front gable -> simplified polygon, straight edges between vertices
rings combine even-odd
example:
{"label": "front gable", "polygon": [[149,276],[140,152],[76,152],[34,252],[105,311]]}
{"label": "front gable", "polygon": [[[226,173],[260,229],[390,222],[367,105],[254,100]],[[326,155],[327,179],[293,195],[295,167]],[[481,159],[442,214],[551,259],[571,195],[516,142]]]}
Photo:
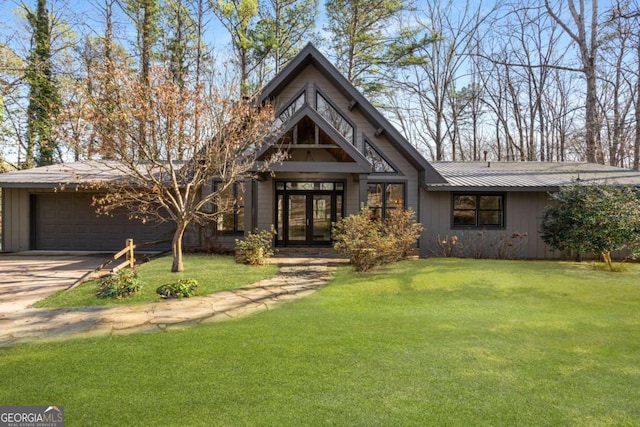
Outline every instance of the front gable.
{"label": "front gable", "polygon": [[266,147],[258,156],[258,161],[262,161],[271,154],[276,148],[287,153],[289,160],[272,164],[268,167],[275,172],[328,172],[367,173],[371,171],[371,164],[351,142],[317,112],[307,104],[304,105],[287,118],[286,123],[277,136],[273,145]]}
{"label": "front gable", "polygon": [[[445,183],[444,179],[431,166],[382,115],[313,45],[309,44],[266,86],[261,95],[261,101],[271,100],[276,106],[278,119],[285,123],[285,130],[274,143],[280,148],[288,147],[289,160],[271,166],[276,171],[303,171],[325,172],[348,171],[354,173],[362,173],[403,176],[416,176],[420,183]],[[332,153],[326,146],[325,151],[333,157],[338,164],[348,162],[351,166],[341,165],[334,169],[328,164],[332,161],[330,157],[321,157],[315,146],[331,144],[338,146]],[[287,162],[305,162],[310,169],[305,169],[302,163],[288,166]],[[319,160],[326,161],[324,166],[308,164]],[[300,158],[300,149],[304,150],[304,158]],[[290,151],[296,143],[298,150]],[[304,132],[310,128],[311,132]]]}

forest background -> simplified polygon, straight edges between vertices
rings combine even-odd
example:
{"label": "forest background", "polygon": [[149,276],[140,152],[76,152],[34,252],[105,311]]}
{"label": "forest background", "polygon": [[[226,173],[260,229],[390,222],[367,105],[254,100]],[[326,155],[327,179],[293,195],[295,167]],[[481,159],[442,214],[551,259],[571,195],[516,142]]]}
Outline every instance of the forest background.
{"label": "forest background", "polygon": [[184,91],[214,91],[232,100],[247,97],[259,90],[308,42],[313,42],[359,90],[365,94],[427,159],[461,161],[486,160],[511,161],[587,161],[638,169],[640,141],[640,8],[638,0],[456,1],[412,0],[115,0],[91,0],[80,2],[65,0],[0,0],[0,167],[6,170],[115,155],[108,131],[88,115],[92,101],[99,98],[103,109],[120,100],[111,97],[126,78],[150,82],[161,69]]}

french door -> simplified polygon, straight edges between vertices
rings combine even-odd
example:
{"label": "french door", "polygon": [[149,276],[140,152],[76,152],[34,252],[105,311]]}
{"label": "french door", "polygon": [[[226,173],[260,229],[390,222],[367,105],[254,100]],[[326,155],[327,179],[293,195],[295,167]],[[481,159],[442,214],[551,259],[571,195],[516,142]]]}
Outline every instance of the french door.
{"label": "french door", "polygon": [[277,202],[277,232],[276,243],[281,246],[327,246],[331,244],[331,228],[333,223],[342,216],[342,209],[343,191],[329,190],[293,190],[276,192]]}

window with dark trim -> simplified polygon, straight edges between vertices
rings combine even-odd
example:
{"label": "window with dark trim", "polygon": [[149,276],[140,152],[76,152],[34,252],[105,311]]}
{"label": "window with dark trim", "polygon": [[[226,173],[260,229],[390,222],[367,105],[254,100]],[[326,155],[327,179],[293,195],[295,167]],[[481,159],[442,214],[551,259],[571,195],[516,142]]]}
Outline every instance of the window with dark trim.
{"label": "window with dark trim", "polygon": [[[223,211],[216,219],[216,230],[221,233],[244,233],[244,185],[241,183],[235,183],[229,186],[220,193],[215,208],[218,211]],[[214,191],[218,191],[219,187],[222,183],[214,182]]]}
{"label": "window with dark trim", "polygon": [[395,209],[404,208],[405,204],[405,187],[404,183],[397,183],[381,182],[377,183],[369,182],[367,188],[367,205],[371,213],[371,217],[374,219],[385,219],[389,211]]}
{"label": "window with dark trim", "polygon": [[302,91],[293,101],[291,101],[289,105],[279,114],[275,124],[279,125],[288,121],[298,110],[302,109],[305,103],[306,92]]}
{"label": "window with dark trim", "polygon": [[488,227],[499,228],[504,227],[504,196],[492,194],[455,194],[453,197],[453,227],[464,227],[483,228]]}
{"label": "window with dark trim", "polygon": [[354,134],[355,136],[354,127],[338,110],[333,104],[318,91],[316,91],[316,111],[330,124],[348,141],[352,144],[355,144]]}
{"label": "window with dark trim", "polygon": [[370,142],[365,139],[364,146],[364,155],[367,159],[372,165],[372,172],[377,173],[398,173],[395,169],[378,151]]}

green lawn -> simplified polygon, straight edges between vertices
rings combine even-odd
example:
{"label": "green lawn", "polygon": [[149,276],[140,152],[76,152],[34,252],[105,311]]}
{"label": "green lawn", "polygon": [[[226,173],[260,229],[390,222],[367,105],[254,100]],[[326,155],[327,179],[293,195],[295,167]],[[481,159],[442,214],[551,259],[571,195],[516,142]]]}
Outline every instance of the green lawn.
{"label": "green lawn", "polygon": [[56,344],[26,345],[0,350],[0,401],[4,405],[64,405],[68,426],[190,426],[390,425],[511,426],[544,425],[640,425],[640,265],[630,265],[626,272],[610,273],[587,264],[482,260],[432,259],[401,263],[363,276],[341,267],[333,283],[309,297],[245,319],[163,333],[82,340]]}
{"label": "green lawn", "polygon": [[53,308],[132,304],[155,301],[162,299],[155,292],[160,285],[176,282],[183,278],[192,278],[198,280],[198,295],[207,295],[221,290],[232,289],[253,283],[276,274],[278,266],[270,265],[253,267],[236,263],[234,257],[227,256],[199,255],[188,254],[184,256],[184,273],[171,273],[172,256],[165,256],[145,263],[137,268],[139,278],[145,282],[141,291],[127,298],[120,299],[100,298],[95,296],[98,285],[95,281],[85,283],[68,292],[60,291],[48,298],[33,305],[40,308],[46,307]]}

